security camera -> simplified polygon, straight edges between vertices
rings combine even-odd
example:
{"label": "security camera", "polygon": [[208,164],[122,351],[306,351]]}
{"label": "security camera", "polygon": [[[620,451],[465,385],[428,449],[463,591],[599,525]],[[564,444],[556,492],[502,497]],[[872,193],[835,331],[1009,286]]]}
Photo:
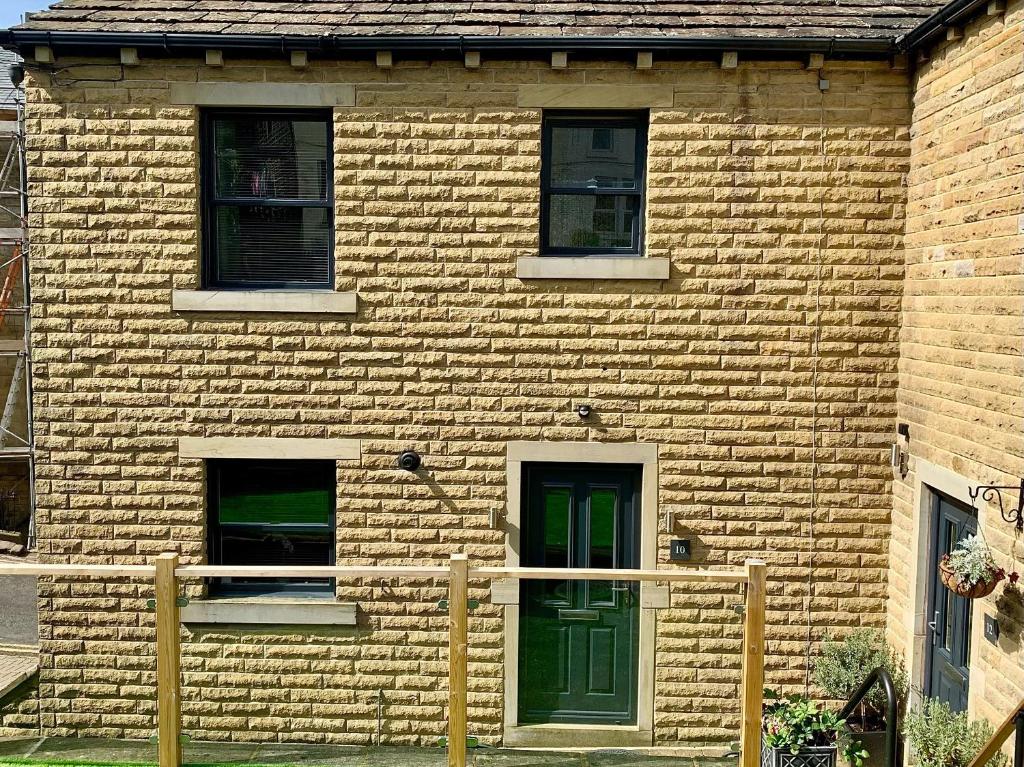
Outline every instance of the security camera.
{"label": "security camera", "polygon": [[397,460],[398,466],[402,469],[410,472],[414,472],[420,468],[422,461],[421,457],[416,451],[404,451],[399,456]]}

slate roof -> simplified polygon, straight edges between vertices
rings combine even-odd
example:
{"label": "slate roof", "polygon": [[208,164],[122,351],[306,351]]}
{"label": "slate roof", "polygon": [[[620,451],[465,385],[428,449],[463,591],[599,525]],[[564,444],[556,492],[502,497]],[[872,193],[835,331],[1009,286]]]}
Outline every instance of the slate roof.
{"label": "slate roof", "polygon": [[9,67],[18,60],[18,56],[14,53],[6,50],[0,49],[0,110],[8,110],[16,108],[18,92],[11,82],[9,75]]}
{"label": "slate roof", "polygon": [[444,3],[427,0],[366,0],[358,3],[341,0],[63,0],[45,11],[32,14],[26,23],[14,29],[55,32],[150,33],[208,35],[285,35],[323,37],[370,36],[484,36],[488,37],[775,38],[893,39],[911,29],[944,5],[943,0],[796,0],[790,3],[773,0],[650,0],[635,2],[616,0],[452,0]]}

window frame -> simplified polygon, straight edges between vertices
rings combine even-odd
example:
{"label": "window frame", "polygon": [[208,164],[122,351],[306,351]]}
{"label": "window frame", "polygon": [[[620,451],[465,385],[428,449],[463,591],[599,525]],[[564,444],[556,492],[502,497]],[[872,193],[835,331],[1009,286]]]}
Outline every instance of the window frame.
{"label": "window frame", "polygon": [[[333,111],[321,109],[292,109],[212,108],[201,110],[200,184],[201,208],[202,285],[204,289],[231,290],[288,289],[313,290],[335,290],[335,212],[333,126]],[[321,200],[237,197],[218,198],[216,190],[215,124],[219,118],[284,119],[325,123],[327,140],[325,198]],[[216,210],[220,207],[242,207],[247,205],[265,207],[288,207],[321,208],[327,211],[328,224],[327,263],[328,278],[323,284],[298,281],[245,282],[216,279],[218,253],[215,234]]]}
{"label": "window frame", "polygon": [[[552,110],[545,111],[542,118],[541,157],[540,256],[595,257],[608,256],[629,257],[644,257],[644,224],[646,209],[646,167],[649,111],[570,111]],[[552,185],[552,127],[615,128],[632,128],[636,130],[634,188],[559,186]],[[550,211],[551,197],[556,194],[590,196],[632,196],[636,201],[637,207],[631,245],[627,247],[555,247],[550,244]]]}
{"label": "window frame", "polygon": [[[336,565],[337,547],[337,467],[335,461],[319,459],[251,459],[206,459],[207,533],[207,561],[212,565],[221,565],[221,528],[233,526],[220,523],[220,490],[221,470],[228,464],[247,464],[257,471],[260,466],[272,464],[279,468],[284,463],[302,464],[321,463],[326,476],[333,476],[333,480],[328,482],[329,492],[328,519],[326,526],[302,524],[297,525],[277,524],[236,524],[237,527],[270,529],[326,527],[330,537],[328,549],[328,566]],[[278,595],[303,597],[316,596],[334,596],[336,592],[336,578],[324,579],[322,583],[297,582],[292,578],[260,579],[255,583],[225,583],[222,577],[207,578],[209,596],[216,597],[272,596]],[[327,464],[332,465],[329,472]]]}

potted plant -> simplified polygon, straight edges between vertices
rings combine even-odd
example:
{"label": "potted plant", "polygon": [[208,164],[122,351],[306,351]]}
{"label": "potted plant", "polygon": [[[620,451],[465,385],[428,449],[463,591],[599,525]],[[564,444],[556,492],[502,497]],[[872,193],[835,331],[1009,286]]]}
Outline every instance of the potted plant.
{"label": "potted plant", "polygon": [[[966,767],[981,750],[992,735],[992,727],[985,721],[969,722],[966,712],[954,713],[947,704],[936,699],[929,699],[919,711],[909,712],[905,719],[905,734],[908,742],[916,753],[919,767]],[[998,752],[987,763],[985,767],[1006,767],[1008,760],[1003,752]]]}
{"label": "potted plant", "polygon": [[[951,553],[943,555],[939,564],[940,576],[945,587],[960,596],[973,599],[986,597],[994,591],[998,583],[1006,577],[1005,571],[996,564],[991,552],[983,540],[977,536],[967,536],[957,544]],[[1012,580],[1016,581],[1016,574],[1012,574]]]}
{"label": "potted plant", "polygon": [[[882,631],[868,628],[853,631],[842,640],[825,642],[814,665],[815,681],[828,698],[846,702],[860,686],[870,672],[879,667],[885,668],[891,676],[899,701],[905,700],[908,687],[908,676],[902,657],[886,642]],[[867,767],[881,767],[885,762],[885,717],[886,697],[881,685],[875,685],[847,723],[851,732],[858,739],[869,754],[863,761]]]}
{"label": "potted plant", "polygon": [[782,697],[766,689],[764,711],[762,721],[762,767],[836,767],[838,748],[842,745],[846,758],[857,767],[861,767],[865,754],[859,743],[849,738],[846,723],[833,712],[825,710],[816,703],[798,695]]}

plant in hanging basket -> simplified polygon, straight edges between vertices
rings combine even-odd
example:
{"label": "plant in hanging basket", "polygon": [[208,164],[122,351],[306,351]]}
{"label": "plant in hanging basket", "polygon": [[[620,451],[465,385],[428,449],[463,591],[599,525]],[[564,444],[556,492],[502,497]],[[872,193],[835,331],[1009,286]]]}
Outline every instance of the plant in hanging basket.
{"label": "plant in hanging basket", "polygon": [[[1007,577],[1006,572],[996,564],[990,550],[979,536],[968,536],[959,542],[951,553],[943,555],[939,563],[940,574],[942,581],[947,588],[960,596],[972,599],[982,598],[992,593],[1000,581]],[[1015,572],[1009,575],[1011,582],[1016,582],[1018,577]]]}

